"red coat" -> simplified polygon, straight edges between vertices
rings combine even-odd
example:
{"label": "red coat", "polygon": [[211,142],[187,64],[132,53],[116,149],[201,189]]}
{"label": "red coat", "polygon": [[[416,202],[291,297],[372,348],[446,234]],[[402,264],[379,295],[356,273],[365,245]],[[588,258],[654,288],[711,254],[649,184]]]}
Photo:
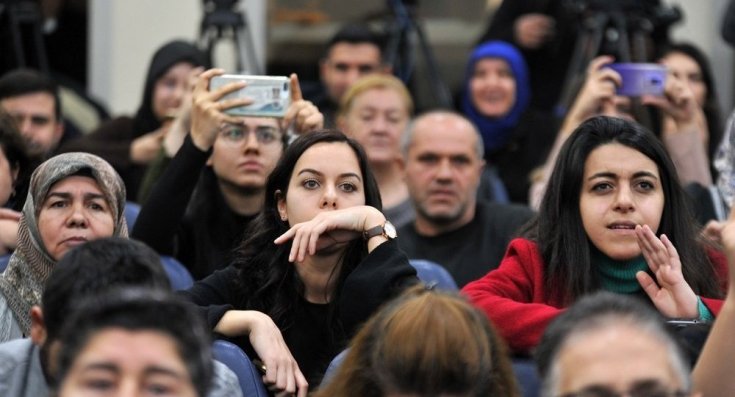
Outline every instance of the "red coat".
{"label": "red coat", "polygon": [[[481,278],[466,285],[462,291],[474,305],[484,311],[507,342],[513,352],[524,353],[528,352],[537,345],[547,325],[564,310],[563,305],[551,303],[544,297],[544,264],[536,243],[526,239],[518,238],[511,242],[499,267]],[[709,256],[715,268],[715,272],[720,280],[727,280],[727,260],[721,253],[712,251]],[[701,297],[702,301],[714,315],[718,314],[723,303],[722,300]]]}

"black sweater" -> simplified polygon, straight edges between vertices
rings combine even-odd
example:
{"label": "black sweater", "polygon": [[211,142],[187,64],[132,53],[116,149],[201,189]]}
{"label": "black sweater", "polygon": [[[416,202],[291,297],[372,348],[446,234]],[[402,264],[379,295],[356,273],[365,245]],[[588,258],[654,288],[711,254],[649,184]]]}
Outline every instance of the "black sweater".
{"label": "black sweater", "polygon": [[460,288],[472,281],[478,279],[499,266],[509,242],[518,234],[520,228],[533,216],[533,212],[527,207],[519,205],[477,202],[475,215],[471,222],[452,231],[435,236],[423,236],[418,234],[413,223],[404,226],[398,230],[400,248],[412,259],[426,259],[437,263],[446,268]]}
{"label": "black sweater", "polygon": [[[386,242],[374,249],[346,278],[339,287],[335,302],[328,304],[313,304],[301,298],[290,312],[288,328],[278,324],[286,343],[312,388],[318,385],[331,359],[342,350],[361,324],[369,318],[380,306],[398,293],[406,286],[416,282],[416,272],[394,242]],[[238,270],[232,265],[194,284],[189,290],[180,293],[202,309],[210,326],[214,328],[227,310],[249,310],[240,303],[247,302],[253,291],[245,291],[239,280]],[[246,351],[250,357],[256,357],[247,337],[231,339]],[[337,321],[330,321],[330,312],[334,312]]]}
{"label": "black sweater", "polygon": [[233,249],[241,242],[246,227],[255,216],[241,216],[230,209],[220,191],[213,171],[205,165],[210,153],[198,149],[187,136],[184,143],[153,188],[148,199],[141,209],[132,232],[131,236],[146,243],[162,255],[174,256],[187,267],[195,279],[201,279],[231,263]]}

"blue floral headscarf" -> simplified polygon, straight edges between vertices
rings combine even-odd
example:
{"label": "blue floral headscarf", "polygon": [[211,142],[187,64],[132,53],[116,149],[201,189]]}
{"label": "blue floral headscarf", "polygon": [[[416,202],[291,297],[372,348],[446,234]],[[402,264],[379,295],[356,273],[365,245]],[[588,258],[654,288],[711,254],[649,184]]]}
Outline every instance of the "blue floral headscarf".
{"label": "blue floral headscarf", "polygon": [[[505,145],[527,107],[530,101],[531,93],[527,68],[524,58],[518,49],[511,44],[501,41],[490,41],[478,45],[471,54],[467,66],[461,105],[463,113],[473,122],[480,131],[485,145],[486,153],[494,151]],[[515,79],[516,85],[515,102],[508,113],[501,117],[492,118],[482,115],[473,105],[470,92],[470,82],[474,73],[475,66],[478,61],[488,58],[504,59],[508,64]]]}

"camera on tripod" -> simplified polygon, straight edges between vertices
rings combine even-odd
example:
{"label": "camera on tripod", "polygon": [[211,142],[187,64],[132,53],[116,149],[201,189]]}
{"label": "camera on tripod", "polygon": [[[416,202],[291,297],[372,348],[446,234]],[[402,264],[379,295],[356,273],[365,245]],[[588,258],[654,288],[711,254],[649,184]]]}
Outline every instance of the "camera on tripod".
{"label": "camera on tripod", "polygon": [[657,0],[617,0],[613,1],[607,0],[566,0],[564,6],[566,10],[582,15],[588,12],[611,11],[622,11],[630,14],[634,14],[647,17],[658,24],[670,25],[680,20],[682,16],[681,11],[677,6],[669,6],[663,5]]}
{"label": "camera on tripod", "polygon": [[[606,29],[624,29],[628,32],[607,32],[607,35],[631,37],[638,33],[649,36],[655,32],[667,32],[673,24],[682,20],[682,12],[678,6],[664,5],[658,0],[563,0],[563,9],[572,19],[580,22],[582,30],[589,28],[588,24],[600,19],[607,21]],[[605,37],[606,41],[600,44],[601,52],[613,54],[620,48],[610,48],[607,41],[615,41],[615,37]],[[637,53],[644,56],[647,54]]]}
{"label": "camera on tripod", "polygon": [[249,28],[247,17],[242,12],[237,10],[238,0],[203,0],[204,15],[200,27],[200,47],[204,49],[211,64],[213,64],[213,49],[218,40],[228,38],[233,41],[236,54],[236,70],[241,71],[247,71],[252,74],[261,74],[260,65],[256,57],[253,38]]}
{"label": "camera on tripod", "polygon": [[662,5],[659,0],[563,0],[562,5],[568,19],[577,22],[578,33],[574,51],[566,74],[564,88],[557,107],[557,112],[562,115],[573,101],[576,90],[581,84],[587,66],[594,57],[603,54],[615,56],[617,62],[630,63],[630,62],[643,63],[649,61],[657,41],[667,41],[669,27],[683,18],[679,7]]}

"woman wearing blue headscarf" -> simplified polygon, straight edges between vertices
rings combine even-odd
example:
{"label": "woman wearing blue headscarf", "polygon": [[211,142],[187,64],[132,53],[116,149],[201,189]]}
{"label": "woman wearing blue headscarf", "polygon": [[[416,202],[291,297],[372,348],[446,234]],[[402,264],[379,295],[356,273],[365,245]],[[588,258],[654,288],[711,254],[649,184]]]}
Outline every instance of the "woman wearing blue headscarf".
{"label": "woman wearing blue headscarf", "polygon": [[551,114],[537,111],[529,107],[531,93],[527,67],[522,55],[513,45],[502,41],[490,41],[478,45],[471,54],[467,65],[465,82],[460,105],[462,111],[475,125],[481,133],[485,148],[485,158],[488,164],[497,171],[507,190],[511,202],[527,203],[531,172],[543,163],[553,143],[558,123]]}

